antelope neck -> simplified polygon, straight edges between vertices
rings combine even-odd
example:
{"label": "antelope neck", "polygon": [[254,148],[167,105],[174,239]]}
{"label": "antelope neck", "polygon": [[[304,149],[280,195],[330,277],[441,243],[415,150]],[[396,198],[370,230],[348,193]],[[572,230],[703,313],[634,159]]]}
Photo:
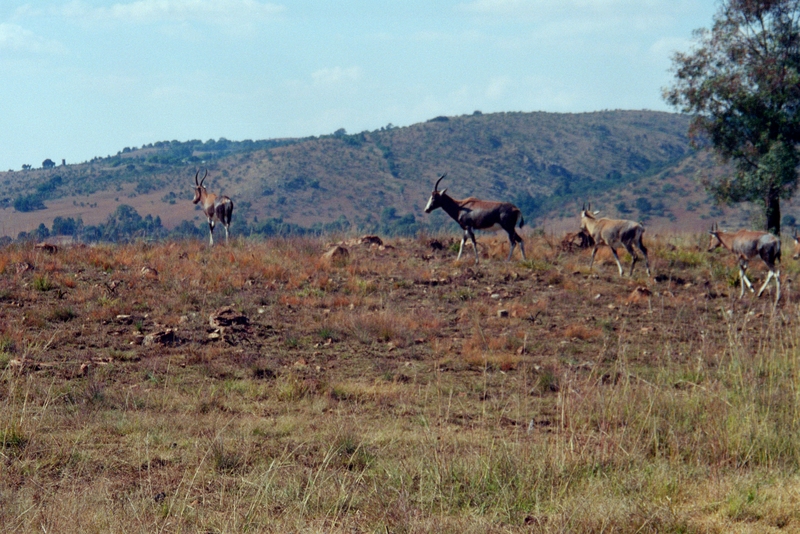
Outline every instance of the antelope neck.
{"label": "antelope neck", "polygon": [[458,221],[459,214],[461,210],[460,202],[445,194],[442,195],[440,195],[441,208],[450,216],[455,220]]}

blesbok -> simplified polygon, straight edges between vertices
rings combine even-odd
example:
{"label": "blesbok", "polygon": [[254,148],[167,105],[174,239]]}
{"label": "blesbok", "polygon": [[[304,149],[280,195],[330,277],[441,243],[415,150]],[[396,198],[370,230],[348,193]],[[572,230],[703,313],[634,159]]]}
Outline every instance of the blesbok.
{"label": "blesbok", "polygon": [[511,259],[515,246],[519,244],[523,259],[525,259],[524,242],[515,229],[518,220],[520,229],[524,224],[524,220],[519,209],[511,203],[481,200],[471,197],[461,200],[455,199],[446,194],[446,190],[438,191],[438,185],[447,174],[443,174],[436,182],[433,191],[424,211],[430,213],[437,208],[441,208],[460,225],[464,232],[461,242],[457,259],[460,260],[467,237],[471,239],[475,254],[475,262],[478,263],[478,253],[474,230],[497,230],[502,229],[507,232],[510,243],[510,251],[506,262]]}
{"label": "blesbok", "polygon": [[800,258],[800,236],[798,236],[796,227],[793,232],[793,241],[794,247],[793,254],[792,258],[796,260]]}
{"label": "blesbok", "polygon": [[738,257],[739,271],[741,283],[740,299],[743,297],[745,285],[753,292],[755,291],[745,272],[748,265],[748,260],[756,256],[760,257],[769,270],[766,280],[757,294],[759,298],[773,277],[776,281],[776,304],[780,298],[780,271],[776,269],[776,263],[781,257],[781,243],[779,238],[768,232],[744,230],[740,230],[736,232],[720,232],[715,223],[709,232],[711,236],[708,251],[712,251],[718,247],[722,246]]}
{"label": "blesbok", "polygon": [[591,272],[597,250],[602,245],[608,246],[611,250],[619,270],[620,277],[624,275],[624,271],[617,253],[616,248],[622,245],[632,257],[630,276],[632,276],[638,257],[634,250],[634,245],[641,251],[645,258],[647,275],[650,276],[648,252],[642,241],[644,227],[635,221],[618,219],[594,218],[599,211],[591,212],[591,203],[587,209],[585,205],[581,211],[581,229],[590,235],[594,242],[590,266]]}
{"label": "blesbok", "polygon": [[219,220],[225,228],[226,238],[226,243],[228,242],[230,225],[232,216],[233,206],[232,200],[226,196],[218,196],[207,191],[203,184],[209,172],[206,169],[204,177],[198,184],[199,169],[195,177],[195,190],[193,204],[201,203],[203,211],[207,217],[210,231],[210,245],[213,245],[213,234],[215,223],[215,218]]}

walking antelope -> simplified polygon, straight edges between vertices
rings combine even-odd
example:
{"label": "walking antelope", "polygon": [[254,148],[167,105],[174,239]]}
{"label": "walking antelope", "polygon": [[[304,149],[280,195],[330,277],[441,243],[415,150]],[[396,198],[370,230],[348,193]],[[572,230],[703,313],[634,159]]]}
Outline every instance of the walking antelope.
{"label": "walking antelope", "polygon": [[745,272],[748,265],[748,260],[756,256],[760,257],[766,265],[769,271],[767,278],[756,296],[760,297],[771,279],[775,278],[776,288],[776,294],[775,303],[780,299],[780,271],[776,269],[775,263],[781,259],[781,243],[779,238],[768,232],[743,230],[731,233],[719,231],[717,225],[712,225],[710,232],[711,236],[708,251],[712,251],[721,245],[738,257],[738,261],[741,284],[740,298],[743,298],[745,285],[754,293],[753,287]]}
{"label": "walking antelope", "polygon": [[203,179],[198,183],[199,170],[195,177],[195,190],[193,204],[201,203],[203,211],[207,217],[210,231],[210,245],[213,245],[213,234],[215,223],[215,218],[219,220],[225,228],[226,238],[226,243],[228,242],[229,232],[233,208],[233,201],[228,197],[223,195],[221,196],[208,192],[203,183],[209,173],[206,169]]}
{"label": "walking antelope", "polygon": [[617,253],[616,248],[623,245],[632,258],[630,273],[631,277],[638,257],[633,248],[633,244],[641,251],[645,258],[647,275],[650,276],[649,260],[647,250],[643,244],[642,239],[644,227],[635,221],[603,218],[594,218],[598,211],[592,212],[590,203],[587,211],[585,204],[581,212],[581,229],[590,235],[594,241],[590,266],[591,272],[596,253],[600,245],[607,245],[611,250],[618,267],[620,276],[623,276],[624,272]]}
{"label": "walking antelope", "polygon": [[474,248],[476,265],[478,261],[478,253],[474,230],[497,230],[502,229],[507,232],[510,243],[510,251],[506,262],[511,259],[515,246],[519,244],[523,259],[525,259],[524,242],[515,229],[518,220],[520,229],[524,224],[524,220],[519,209],[511,203],[481,200],[471,197],[461,200],[455,199],[446,194],[446,190],[438,191],[438,185],[447,174],[443,174],[436,182],[433,191],[424,211],[428,214],[440,207],[464,229],[457,260],[460,260],[467,237],[471,239]]}

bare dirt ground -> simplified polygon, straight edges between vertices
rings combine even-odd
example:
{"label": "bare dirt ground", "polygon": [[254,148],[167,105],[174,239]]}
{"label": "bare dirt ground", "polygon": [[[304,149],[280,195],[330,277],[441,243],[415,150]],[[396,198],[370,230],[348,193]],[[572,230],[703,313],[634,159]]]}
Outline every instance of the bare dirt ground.
{"label": "bare dirt ground", "polygon": [[[503,262],[508,243],[480,236],[482,261],[475,266],[470,248],[456,264],[452,238],[389,240],[383,245],[345,241],[346,255],[323,257],[337,239],[238,241],[211,249],[201,242],[59,248],[55,254],[25,245],[0,249],[0,531],[324,532],[764,532],[800,530],[798,379],[796,266],[784,251],[782,300],[773,307],[774,288],[758,299],[749,294],[739,301],[734,260],[723,251],[705,253],[703,236],[675,235],[648,242],[654,278],[646,278],[642,263],[632,277],[620,278],[609,254],[601,254],[590,273],[588,251],[563,251],[556,236],[527,237],[528,261]],[[764,280],[764,267],[751,262],[752,281]]]}

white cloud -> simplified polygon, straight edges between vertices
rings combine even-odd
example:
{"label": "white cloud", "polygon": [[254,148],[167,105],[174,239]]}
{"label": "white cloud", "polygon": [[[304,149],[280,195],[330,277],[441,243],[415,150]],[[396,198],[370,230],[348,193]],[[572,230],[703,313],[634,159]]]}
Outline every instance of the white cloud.
{"label": "white cloud", "polygon": [[492,100],[498,100],[506,96],[508,90],[512,83],[511,77],[503,76],[501,77],[494,78],[490,81],[486,91],[486,97]]}
{"label": "white cloud", "polygon": [[4,50],[8,51],[42,53],[47,54],[61,54],[65,52],[65,48],[62,44],[56,41],[45,39],[26,29],[18,25],[6,23],[0,23],[0,51]]}
{"label": "white cloud", "polygon": [[93,7],[79,0],[74,0],[61,8],[61,14],[67,17],[82,20],[116,20],[143,23],[201,21],[210,22],[229,22],[233,20],[251,21],[255,19],[273,17],[285,11],[284,6],[252,0],[139,0],[132,2],[114,4],[109,7]]}
{"label": "white cloud", "polygon": [[334,85],[352,81],[357,81],[361,75],[361,70],[357,67],[342,68],[337,66],[333,68],[326,68],[315,71],[311,76],[315,85]]}
{"label": "white cloud", "polygon": [[666,6],[675,3],[662,0],[474,0],[470,2],[461,4],[457,8],[463,11],[484,14],[501,15],[537,14],[559,11],[576,13],[580,10],[608,12],[618,12],[622,9],[626,10],[636,8],[651,10]]}
{"label": "white cloud", "polygon": [[622,23],[629,28],[633,27],[641,30],[650,31],[653,27],[676,22],[688,15],[694,8],[689,0],[474,0],[457,5],[457,11],[485,19],[493,17],[532,21],[538,24],[548,24],[555,20],[576,21],[591,21],[599,27]]}

